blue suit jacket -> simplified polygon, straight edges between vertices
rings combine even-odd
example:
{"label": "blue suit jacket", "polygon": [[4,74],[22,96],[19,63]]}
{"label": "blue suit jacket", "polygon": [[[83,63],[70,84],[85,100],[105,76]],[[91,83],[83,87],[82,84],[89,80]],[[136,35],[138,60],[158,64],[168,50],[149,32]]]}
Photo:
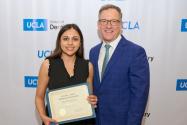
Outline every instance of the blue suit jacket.
{"label": "blue suit jacket", "polygon": [[141,47],[127,40],[122,36],[122,37],[113,54],[107,66],[101,82],[99,78],[98,61],[99,54],[102,43],[99,44],[90,50],[90,60],[94,66],[94,93],[98,98],[98,106],[96,110],[96,125],[141,125],[141,121],[144,113],[147,101],[149,90],[149,66],[145,50]]}

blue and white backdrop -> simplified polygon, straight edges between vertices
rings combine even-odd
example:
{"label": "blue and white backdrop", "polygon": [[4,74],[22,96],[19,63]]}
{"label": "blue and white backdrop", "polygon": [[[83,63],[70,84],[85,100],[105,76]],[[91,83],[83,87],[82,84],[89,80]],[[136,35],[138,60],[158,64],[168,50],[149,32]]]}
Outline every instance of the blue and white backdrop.
{"label": "blue and white backdrop", "polygon": [[83,33],[85,41],[85,55],[87,59],[90,48],[99,43],[99,39],[97,35],[97,16],[99,8],[103,5],[108,3],[112,3],[119,6],[123,12],[123,33],[127,39],[131,40],[145,48],[148,56],[148,60],[150,64],[151,76],[151,82],[149,99],[146,111],[145,112],[142,125],[186,125],[187,121],[187,64],[187,60],[186,56],[187,52],[187,0],[88,0],[4,0],[0,0],[0,52],[1,50],[0,62],[0,125],[40,125],[41,123],[35,108],[34,100],[37,83],[37,75],[40,66],[45,57],[49,55],[54,48],[57,35],[60,27],[68,23],[75,23],[79,25]]}

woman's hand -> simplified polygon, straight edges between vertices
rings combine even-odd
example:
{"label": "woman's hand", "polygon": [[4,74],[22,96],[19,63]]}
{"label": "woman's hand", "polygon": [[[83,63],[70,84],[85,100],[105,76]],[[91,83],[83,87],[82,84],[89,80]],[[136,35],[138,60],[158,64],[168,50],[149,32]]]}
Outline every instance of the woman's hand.
{"label": "woman's hand", "polygon": [[89,95],[87,99],[89,102],[89,103],[93,105],[95,109],[97,107],[97,103],[98,101],[97,96],[93,95]]}
{"label": "woman's hand", "polygon": [[42,116],[41,117],[41,118],[45,125],[50,125],[50,123],[55,123],[55,125],[58,125],[57,121],[45,115],[44,115]]}

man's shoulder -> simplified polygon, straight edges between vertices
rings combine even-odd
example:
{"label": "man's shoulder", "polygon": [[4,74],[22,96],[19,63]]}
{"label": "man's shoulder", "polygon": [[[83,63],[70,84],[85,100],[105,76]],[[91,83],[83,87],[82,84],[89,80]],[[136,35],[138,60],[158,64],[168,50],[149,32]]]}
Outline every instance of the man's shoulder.
{"label": "man's shoulder", "polygon": [[100,43],[91,48],[92,51],[100,49],[100,48],[102,44],[103,43]]}
{"label": "man's shoulder", "polygon": [[122,42],[126,45],[127,45],[132,48],[135,49],[143,49],[143,47],[136,43],[136,42],[128,40],[123,37],[122,40]]}

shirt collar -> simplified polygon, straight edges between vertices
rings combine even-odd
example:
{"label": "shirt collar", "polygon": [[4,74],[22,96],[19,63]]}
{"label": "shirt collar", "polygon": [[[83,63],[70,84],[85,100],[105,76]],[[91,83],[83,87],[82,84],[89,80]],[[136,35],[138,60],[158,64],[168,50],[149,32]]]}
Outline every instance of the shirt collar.
{"label": "shirt collar", "polygon": [[113,41],[109,42],[103,41],[102,47],[103,47],[107,44],[109,44],[112,48],[116,48],[116,47],[118,44],[121,38],[121,35],[120,35]]}

